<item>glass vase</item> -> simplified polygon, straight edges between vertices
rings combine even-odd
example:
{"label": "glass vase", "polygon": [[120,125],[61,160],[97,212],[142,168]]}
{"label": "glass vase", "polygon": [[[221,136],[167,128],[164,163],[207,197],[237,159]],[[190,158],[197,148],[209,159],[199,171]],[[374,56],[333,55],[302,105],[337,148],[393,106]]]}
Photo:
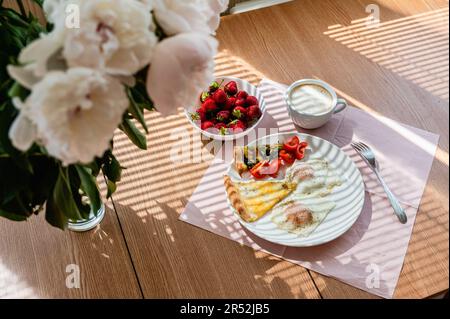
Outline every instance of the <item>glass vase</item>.
{"label": "glass vase", "polygon": [[68,223],[68,229],[75,232],[85,232],[90,230],[94,228],[101,223],[105,215],[105,207],[103,203],[102,204],[100,208],[97,212],[96,214],[92,211],[91,211],[89,216],[87,219],[77,220],[69,220]]}

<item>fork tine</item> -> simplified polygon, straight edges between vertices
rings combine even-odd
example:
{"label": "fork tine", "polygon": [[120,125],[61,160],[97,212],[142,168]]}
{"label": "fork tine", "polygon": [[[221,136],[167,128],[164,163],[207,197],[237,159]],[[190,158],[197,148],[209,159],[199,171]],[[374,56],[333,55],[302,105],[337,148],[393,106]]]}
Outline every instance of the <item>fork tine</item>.
{"label": "fork tine", "polygon": [[366,150],[368,151],[372,149],[364,143],[363,142],[359,142],[362,147]]}
{"label": "fork tine", "polygon": [[365,144],[361,142],[358,142],[357,145],[358,149],[362,152],[369,152],[371,151],[369,147]]}
{"label": "fork tine", "polygon": [[354,143],[351,143],[351,146],[358,152],[362,152],[362,149],[358,142]]}
{"label": "fork tine", "polygon": [[355,143],[358,148],[362,150],[363,148],[364,150],[364,148],[361,142],[359,142],[359,141]]}

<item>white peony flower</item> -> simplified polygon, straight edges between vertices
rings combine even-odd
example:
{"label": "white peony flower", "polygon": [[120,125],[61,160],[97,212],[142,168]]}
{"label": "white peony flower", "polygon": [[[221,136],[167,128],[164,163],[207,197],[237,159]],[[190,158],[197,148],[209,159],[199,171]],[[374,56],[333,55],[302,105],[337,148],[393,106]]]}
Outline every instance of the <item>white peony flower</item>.
{"label": "white peony flower", "polygon": [[188,0],[184,1],[174,0],[155,0],[154,7],[154,14],[158,23],[167,35],[173,35],[185,32],[201,32],[211,34],[213,34],[219,25],[221,12],[225,11],[228,6],[228,0]]}
{"label": "white peony flower", "polygon": [[33,85],[39,81],[48,71],[63,70],[66,68],[66,64],[58,53],[60,51],[64,41],[65,30],[56,28],[50,34],[42,34],[41,37],[32,42],[20,52],[18,60],[23,66],[8,65],[7,70],[10,76],[27,89],[31,89]]}
{"label": "white peony flower", "polygon": [[[44,7],[47,15],[54,24],[54,29],[48,34],[43,35],[23,49],[19,56],[19,62],[24,66],[8,66],[8,71],[11,77],[25,87],[29,89],[50,71],[63,70],[68,67],[87,67],[100,69],[112,75],[128,76],[134,74],[150,62],[153,50],[158,40],[154,32],[154,27],[151,14],[152,0],[45,0]],[[80,28],[67,28],[65,24],[66,8],[67,4],[77,4],[80,9]]]}
{"label": "white peony flower", "polygon": [[211,9],[213,13],[209,18],[208,20],[208,24],[211,30],[215,31],[219,27],[220,21],[220,14],[225,11],[227,10],[229,4],[229,0],[208,0]]}
{"label": "white peony flower", "polygon": [[206,34],[194,33],[183,33],[164,40],[157,45],[148,74],[147,81],[147,90],[154,103],[157,110],[164,114],[174,113],[178,107],[187,107],[193,105],[197,101],[199,93],[207,87],[213,79],[214,63],[214,57],[216,53],[218,44],[216,39]]}
{"label": "white peony flower", "polygon": [[150,2],[144,2],[133,0],[81,0],[82,5],[80,9],[80,29],[69,29],[65,38],[63,54],[70,68],[80,66],[106,70],[107,73],[117,75],[129,75],[138,71],[150,62],[152,55],[153,49],[157,42],[157,37],[152,31],[152,17],[150,13]]}
{"label": "white peony flower", "polygon": [[77,162],[89,163],[97,156],[101,156],[108,147],[114,131],[121,122],[123,114],[129,105],[129,101],[124,88],[118,80],[108,76],[104,76],[97,71],[84,68],[73,68],[65,72],[50,72],[38,83],[34,86],[31,94],[24,103],[15,103],[19,106],[20,114],[11,127],[9,135],[14,146],[21,150],[26,151],[35,140],[44,146],[50,155],[61,160],[66,166]]}
{"label": "white peony flower", "polygon": [[37,129],[35,125],[31,120],[26,113],[26,106],[19,98],[14,98],[13,103],[17,109],[22,110],[14,121],[10,128],[9,132],[9,136],[12,142],[13,146],[20,150],[24,151],[28,150],[35,141],[37,137]]}
{"label": "white peony flower", "polygon": [[49,22],[54,23],[61,19],[62,18],[66,15],[60,16],[61,13],[66,11],[65,10],[66,6],[70,3],[77,3],[78,0],[45,0],[42,7],[45,14],[46,18]]}
{"label": "white peony flower", "polygon": [[63,70],[67,67],[66,63],[61,55],[61,50],[63,46],[67,30],[65,25],[66,11],[66,5],[71,4],[80,5],[80,0],[45,0],[43,4],[43,9],[48,21],[54,24],[54,29],[49,34],[41,34],[39,38],[33,41],[22,50],[19,55],[18,60],[23,66],[19,66],[9,65],[7,68],[9,75],[23,86],[29,89],[50,71]]}
{"label": "white peony flower", "polygon": [[[60,15],[66,10],[67,6],[71,4],[80,5],[80,0],[44,0],[43,5],[43,10],[48,21],[52,23],[56,22],[61,21],[61,18],[65,18],[65,15]],[[150,13],[153,7],[153,0],[128,0],[131,1],[136,1],[142,3]]]}
{"label": "white peony flower", "polygon": [[153,7],[154,0],[135,0],[141,3],[150,11],[154,8]]}

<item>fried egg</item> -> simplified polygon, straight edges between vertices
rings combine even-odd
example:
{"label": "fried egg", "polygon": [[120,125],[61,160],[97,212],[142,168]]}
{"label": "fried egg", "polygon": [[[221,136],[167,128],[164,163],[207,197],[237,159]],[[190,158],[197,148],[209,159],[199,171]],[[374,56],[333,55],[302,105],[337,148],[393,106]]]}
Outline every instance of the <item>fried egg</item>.
{"label": "fried egg", "polygon": [[282,203],[274,208],[272,212],[272,217],[271,219],[279,228],[295,234],[302,238],[310,235],[323,221],[330,212],[335,208],[336,204],[330,201],[323,201],[319,203],[311,198],[297,197],[298,198],[293,197],[290,201]]}
{"label": "fried egg", "polygon": [[300,237],[305,237],[311,234],[326,217],[335,207],[336,203],[326,198],[327,196],[331,194],[334,188],[341,185],[342,181],[338,173],[330,167],[329,163],[325,160],[316,159],[312,159],[304,162],[296,162],[286,171],[286,180],[297,184],[296,189],[287,197],[272,209],[271,219],[279,228],[298,235]]}
{"label": "fried egg", "polygon": [[286,180],[299,184],[293,194],[298,194],[308,196],[316,196],[324,197],[328,195],[332,192],[333,188],[342,184],[340,177],[336,173],[333,169],[330,169],[329,164],[326,160],[313,159],[306,162],[297,162],[293,164],[286,173]]}

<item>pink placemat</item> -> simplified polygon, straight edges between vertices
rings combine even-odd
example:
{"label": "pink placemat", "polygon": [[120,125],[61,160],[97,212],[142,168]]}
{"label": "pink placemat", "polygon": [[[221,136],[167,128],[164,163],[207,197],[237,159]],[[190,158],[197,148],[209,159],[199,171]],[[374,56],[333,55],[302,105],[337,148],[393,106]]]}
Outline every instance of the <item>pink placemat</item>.
{"label": "pink placemat", "polygon": [[[417,212],[436,150],[439,136],[419,129],[415,128],[351,107],[336,116],[324,127],[309,132],[295,127],[289,117],[283,97],[286,86],[269,80],[263,80],[259,85],[267,104],[267,112],[254,136],[238,142],[243,143],[276,132],[287,132],[300,131],[323,138],[341,147],[354,161],[360,170],[365,183],[366,191],[364,208],[359,218],[349,231],[339,238],[327,244],[309,248],[295,248],[282,246],[265,241],[243,228],[228,207],[223,182],[223,176],[231,159],[224,150],[233,148],[232,143],[226,143],[218,153],[198,185],[184,211],[180,216],[181,220],[258,250],[264,251],[322,274],[329,276],[366,291],[385,298],[392,298],[401,271]],[[380,163],[381,171],[387,183],[406,209],[408,220],[406,225],[399,224],[381,186],[371,170],[349,145],[352,141],[363,141],[373,148]]]}

